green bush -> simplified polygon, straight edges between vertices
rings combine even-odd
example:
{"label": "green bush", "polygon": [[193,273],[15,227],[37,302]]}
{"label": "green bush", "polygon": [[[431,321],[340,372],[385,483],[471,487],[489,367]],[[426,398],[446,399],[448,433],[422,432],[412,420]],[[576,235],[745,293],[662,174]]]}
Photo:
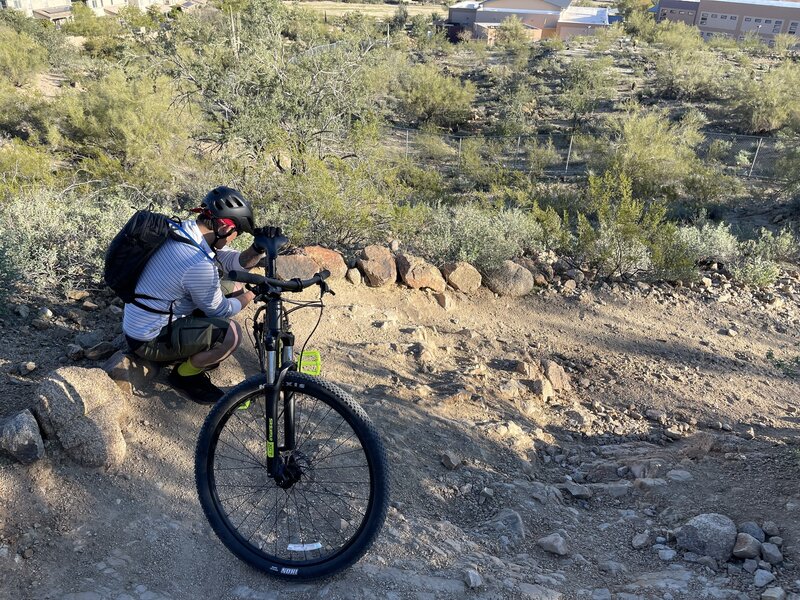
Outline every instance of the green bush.
{"label": "green bush", "polygon": [[588,193],[588,204],[592,210],[590,217],[578,212],[575,248],[577,255],[597,269],[602,276],[617,278],[688,279],[696,273],[695,260],[687,246],[677,233],[677,228],[666,220],[666,210],[662,203],[644,203],[634,197],[631,181],[624,173],[607,171],[602,177],[590,175]]}
{"label": "green bush", "polygon": [[0,141],[0,197],[16,192],[23,187],[35,183],[41,183],[46,184],[52,182],[52,171],[51,158],[47,153],[33,147],[28,146],[17,140],[11,140],[7,142]]}
{"label": "green bush", "polygon": [[678,236],[689,249],[692,255],[699,261],[717,261],[729,264],[739,258],[739,240],[730,232],[730,226],[724,223],[715,224],[708,222],[702,222],[697,225],[680,227],[678,231]]}
{"label": "green bush", "polygon": [[765,133],[775,131],[789,124],[800,122],[800,98],[795,91],[800,88],[800,66],[789,61],[782,61],[780,65],[772,69],[759,79],[752,77],[736,77],[731,94],[733,109],[742,122],[742,130],[751,133]]}
{"label": "green bush", "polygon": [[526,253],[537,252],[545,248],[544,230],[533,214],[516,209],[499,211],[471,205],[461,205],[455,207],[432,210],[424,226],[408,242],[409,248],[437,264],[455,260],[463,260],[469,262],[481,270],[493,268],[505,260],[521,256]]}
{"label": "green bush", "polygon": [[410,121],[421,123],[431,122],[442,127],[452,127],[465,122],[469,117],[476,90],[472,82],[462,82],[456,78],[443,74],[435,64],[418,64],[407,68],[400,76],[397,84],[396,95],[401,113]]}
{"label": "green bush", "polygon": [[[145,208],[149,200],[120,193],[120,189],[91,190],[83,185],[68,193],[62,193],[47,188],[31,187],[6,197],[0,205],[0,225],[4,232],[0,244],[0,254],[6,270],[0,274],[3,288],[12,287],[15,281],[25,290],[42,295],[51,295],[77,285],[97,285],[101,279],[104,254],[111,239],[133,213],[132,205]],[[168,206],[160,206],[164,211],[172,214],[174,209]]]}
{"label": "green bush", "polygon": [[747,256],[731,266],[731,271],[735,279],[740,282],[749,285],[760,288],[768,287],[774,284],[780,274],[780,270],[778,266],[774,261],[758,256]]}
{"label": "green bush", "polygon": [[21,86],[29,82],[34,74],[44,69],[47,63],[47,51],[31,37],[25,33],[19,33],[4,25],[0,25],[0,76],[5,77],[17,86]]}

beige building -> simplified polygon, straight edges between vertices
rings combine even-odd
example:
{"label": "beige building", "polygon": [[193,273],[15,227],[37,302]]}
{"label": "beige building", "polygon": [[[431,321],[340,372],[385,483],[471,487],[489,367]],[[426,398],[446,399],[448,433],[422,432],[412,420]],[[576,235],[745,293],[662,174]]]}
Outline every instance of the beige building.
{"label": "beige building", "polygon": [[[71,5],[70,0],[3,0],[3,7],[23,11],[26,16],[50,20],[54,22],[63,21],[71,17]],[[99,16],[118,14],[119,10],[126,6],[134,6],[144,11],[154,5],[167,10],[172,6],[178,5],[186,0],[85,0],[87,6],[92,9]]]}
{"label": "beige building", "polygon": [[586,35],[599,28],[608,27],[608,12],[606,8],[583,7],[570,7],[571,0],[486,0],[482,1],[466,0],[453,5],[449,8],[448,23],[458,29],[471,31],[475,37],[490,40],[494,38],[490,32],[498,27],[502,21],[513,15],[520,19],[528,31],[531,38],[535,40],[558,36],[564,39],[577,35]]}
{"label": "beige building", "polygon": [[698,27],[703,37],[724,36],[742,40],[747,33],[755,34],[768,41],[780,34],[796,35],[800,44],[800,1],[786,0],[660,0],[657,9],[657,19],[681,21]]}

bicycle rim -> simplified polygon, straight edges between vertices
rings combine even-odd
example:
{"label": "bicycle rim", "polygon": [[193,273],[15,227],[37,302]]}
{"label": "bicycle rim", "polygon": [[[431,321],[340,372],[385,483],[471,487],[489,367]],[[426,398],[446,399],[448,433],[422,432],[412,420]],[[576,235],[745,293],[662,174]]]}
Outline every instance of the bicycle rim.
{"label": "bicycle rim", "polygon": [[[268,569],[286,575],[299,575],[301,569],[333,564],[345,554],[355,554],[353,558],[343,560],[343,568],[363,554],[377,532],[375,525],[368,523],[374,507],[376,491],[376,461],[369,451],[371,431],[345,402],[322,389],[285,389],[284,393],[292,393],[295,403],[296,449],[288,455],[288,464],[299,473],[298,480],[287,489],[280,488],[266,472],[266,426],[264,392],[256,389],[231,403],[217,423],[207,457],[208,479],[214,511],[219,517],[219,525],[235,542],[224,541],[239,557],[264,570]],[[281,410],[277,430],[279,447],[283,441]],[[366,543],[363,549],[351,547]]]}

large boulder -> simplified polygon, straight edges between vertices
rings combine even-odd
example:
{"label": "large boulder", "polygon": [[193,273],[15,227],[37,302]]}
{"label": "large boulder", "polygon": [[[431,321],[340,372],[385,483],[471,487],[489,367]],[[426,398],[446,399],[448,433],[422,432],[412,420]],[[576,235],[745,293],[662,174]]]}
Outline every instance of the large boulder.
{"label": "large boulder", "polygon": [[319,246],[309,246],[303,248],[303,253],[314,261],[319,266],[318,270],[327,269],[331,274],[331,279],[340,279],[344,278],[347,272],[347,266],[341,254],[338,252]]}
{"label": "large boulder", "polygon": [[436,292],[444,292],[446,285],[444,278],[438,268],[418,257],[412,255],[400,253],[396,257],[396,263],[398,272],[403,282],[410,287],[416,289],[428,288]]}
{"label": "large boulder", "polygon": [[44,447],[38,425],[32,413],[28,409],[0,422],[0,448],[20,462],[25,463],[30,463],[44,456]]}
{"label": "large boulder", "polygon": [[68,455],[80,464],[89,467],[111,467],[120,465],[125,458],[126,444],[120,429],[120,422],[125,412],[125,395],[103,369],[88,369],[77,367],[64,367],[52,372],[40,385],[37,391],[38,401],[35,412],[43,431],[47,437],[57,439]]}
{"label": "large boulder", "polygon": [[499,295],[517,297],[526,295],[531,292],[534,286],[534,278],[530,271],[510,260],[506,260],[498,267],[487,272],[484,281],[491,290]]}
{"label": "large boulder", "polygon": [[311,258],[302,254],[295,254],[291,255],[279,255],[276,260],[276,278],[286,281],[296,278],[305,279],[311,279],[320,269],[317,263]]}
{"label": "large boulder", "polygon": [[676,536],[677,543],[679,547],[702,556],[706,555],[723,562],[729,560],[737,540],[737,529],[735,523],[727,516],[715,513],[708,513],[699,515],[691,519],[677,531]]}
{"label": "large boulder", "polygon": [[482,278],[478,270],[467,262],[461,261],[446,263],[442,268],[442,273],[448,284],[456,290],[466,293],[472,293],[478,290],[482,282]]}
{"label": "large boulder", "polygon": [[371,287],[380,287],[397,282],[397,272],[396,263],[394,257],[388,248],[382,246],[372,245],[363,249],[357,260],[357,265],[364,275],[366,284]]}

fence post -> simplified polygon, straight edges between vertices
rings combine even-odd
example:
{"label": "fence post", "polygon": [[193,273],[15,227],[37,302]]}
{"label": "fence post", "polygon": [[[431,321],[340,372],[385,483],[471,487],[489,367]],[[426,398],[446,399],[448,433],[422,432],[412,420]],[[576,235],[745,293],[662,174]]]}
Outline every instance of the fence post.
{"label": "fence post", "polygon": [[568,150],[568,154],[566,162],[565,170],[565,174],[569,173],[568,172],[571,155],[571,151],[573,142],[574,135],[570,135],[570,141]]}
{"label": "fence post", "polygon": [[405,156],[407,160],[409,153],[409,131],[407,128],[406,133],[406,145]]}
{"label": "fence post", "polygon": [[458,137],[458,166],[460,170],[460,165],[462,146],[462,137]]}
{"label": "fence post", "polygon": [[751,177],[754,169],[760,148],[762,144],[763,138],[760,137],[758,141],[757,147],[754,156],[748,175],[748,177]]}

